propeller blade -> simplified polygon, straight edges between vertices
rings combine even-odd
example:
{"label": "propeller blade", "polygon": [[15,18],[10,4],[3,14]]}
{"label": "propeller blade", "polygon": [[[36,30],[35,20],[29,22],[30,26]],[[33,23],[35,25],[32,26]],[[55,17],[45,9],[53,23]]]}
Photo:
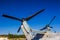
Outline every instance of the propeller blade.
{"label": "propeller blade", "polygon": [[4,14],[1,16],[8,18],[20,21],[23,21],[20,19],[15,17],[9,16],[5,14]]}
{"label": "propeller blade", "polygon": [[17,32],[17,33],[21,30],[21,26],[20,26]]}
{"label": "propeller blade", "polygon": [[48,25],[50,25],[56,17],[55,15],[51,20]]}
{"label": "propeller blade", "polygon": [[37,15],[45,10],[46,9],[43,9],[39,11],[31,16],[27,17],[26,19],[27,21]]}
{"label": "propeller blade", "polygon": [[45,28],[40,29],[41,31],[47,28],[48,27],[43,27]]}
{"label": "propeller blade", "polygon": [[52,28],[54,27],[49,27]]}

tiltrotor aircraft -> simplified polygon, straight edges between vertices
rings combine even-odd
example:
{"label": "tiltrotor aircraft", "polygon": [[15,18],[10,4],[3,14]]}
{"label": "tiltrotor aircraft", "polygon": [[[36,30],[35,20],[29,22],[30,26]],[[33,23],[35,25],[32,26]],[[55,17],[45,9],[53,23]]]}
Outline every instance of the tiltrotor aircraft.
{"label": "tiltrotor aircraft", "polygon": [[30,28],[31,27],[27,24],[27,20],[28,21],[37,15],[43,12],[45,9],[43,9],[30,16],[26,18],[22,18],[22,19],[10,16],[9,16],[5,14],[1,15],[4,17],[9,18],[20,21],[21,22],[21,26],[19,28],[17,32],[21,31],[20,30],[21,28],[23,32],[26,37],[26,40],[60,40],[60,34],[52,32],[51,31],[52,26],[51,28],[50,25],[55,18],[56,16],[53,17],[53,18],[48,25],[47,25],[43,28],[39,30],[35,30]]}

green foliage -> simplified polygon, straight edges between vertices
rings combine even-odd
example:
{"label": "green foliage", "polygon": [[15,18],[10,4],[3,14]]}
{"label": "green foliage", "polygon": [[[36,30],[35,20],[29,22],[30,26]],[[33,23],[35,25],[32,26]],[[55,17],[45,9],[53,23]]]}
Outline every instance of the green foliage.
{"label": "green foliage", "polygon": [[25,35],[18,35],[14,34],[16,35],[10,34],[8,34],[8,38],[25,38]]}

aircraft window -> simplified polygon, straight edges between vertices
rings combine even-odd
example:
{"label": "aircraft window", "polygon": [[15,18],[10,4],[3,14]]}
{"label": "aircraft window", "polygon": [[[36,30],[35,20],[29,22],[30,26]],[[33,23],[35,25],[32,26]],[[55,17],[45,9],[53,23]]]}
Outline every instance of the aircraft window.
{"label": "aircraft window", "polygon": [[36,34],[36,36],[31,40],[38,40],[44,36],[44,34]]}

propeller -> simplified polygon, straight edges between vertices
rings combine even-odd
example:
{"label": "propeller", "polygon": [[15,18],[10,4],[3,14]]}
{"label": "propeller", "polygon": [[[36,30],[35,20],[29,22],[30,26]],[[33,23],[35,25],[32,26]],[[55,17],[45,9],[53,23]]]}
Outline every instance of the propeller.
{"label": "propeller", "polygon": [[43,30],[49,27],[49,28],[53,28],[54,27],[50,27],[50,25],[56,17],[55,15],[51,20],[44,28],[43,28],[39,30]]}
{"label": "propeller", "polygon": [[[4,17],[12,19],[17,20],[22,22],[21,25],[23,25],[23,20],[24,21],[27,21],[39,14],[43,12],[45,9],[41,9],[43,10],[40,10],[34,14],[26,18],[22,18],[22,19],[11,16],[9,16],[5,14],[1,15]],[[19,32],[21,28],[21,26],[20,26],[17,32]]]}
{"label": "propeller", "polygon": [[20,21],[23,21],[21,19],[11,16],[9,16],[5,14],[4,14],[1,16],[8,18]]}
{"label": "propeller", "polygon": [[51,21],[50,21],[48,25],[50,25],[56,17],[57,16],[54,16]]}
{"label": "propeller", "polygon": [[21,30],[21,26],[20,26],[17,32],[17,33]]}
{"label": "propeller", "polygon": [[26,18],[27,21],[39,14],[45,10],[46,9],[41,9],[43,10],[40,10],[34,14]]}

